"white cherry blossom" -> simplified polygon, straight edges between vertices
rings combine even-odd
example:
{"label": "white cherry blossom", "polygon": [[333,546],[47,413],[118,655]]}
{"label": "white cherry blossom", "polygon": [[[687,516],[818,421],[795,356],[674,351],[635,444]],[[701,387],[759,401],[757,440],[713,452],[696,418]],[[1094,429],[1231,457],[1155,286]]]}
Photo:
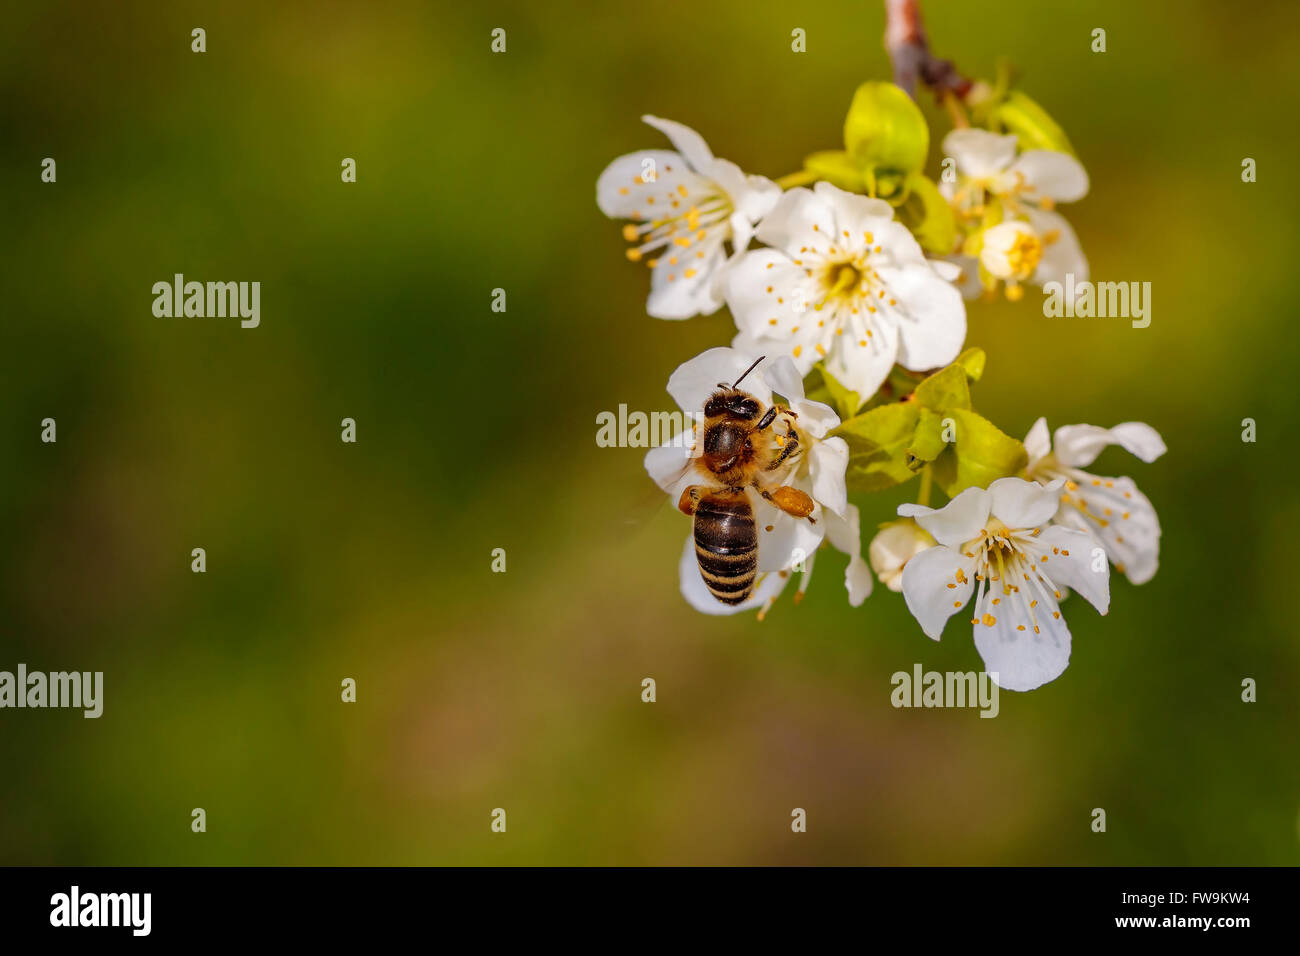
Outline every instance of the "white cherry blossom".
{"label": "white cherry blossom", "polygon": [[1071,635],[1058,605],[1066,587],[1078,592],[1104,615],[1109,608],[1109,569],[1103,558],[1099,569],[1092,553],[1095,543],[1088,534],[1049,523],[1058,510],[1063,478],[1045,485],[1014,478],[994,480],[987,490],[968,487],[939,510],[913,504],[899,506],[899,515],[913,518],[939,543],[909,559],[903,572],[902,589],[908,607],[928,636],[938,641],[949,617],[976,596],[972,622],[975,642],[986,668],[1002,688],[1029,691],[1058,677],[1070,662]]}
{"label": "white cherry blossom", "polygon": [[1056,429],[1054,443],[1045,419],[1041,418],[1031,428],[1024,443],[1029,456],[1028,475],[1042,484],[1065,481],[1059,509],[1054,519],[1056,524],[1086,532],[1103,546],[1113,566],[1135,585],[1148,582],[1157,571],[1161,530],[1155,509],[1131,478],[1100,476],[1081,470],[1092,463],[1106,446],[1119,445],[1147,464],[1155,460],[1167,450],[1158,432],[1141,422],[1122,423],[1110,429],[1089,425],[1070,425]]}
{"label": "white cherry blossom", "polygon": [[846,192],[822,181],[812,190],[797,187],[786,193],[758,227],[756,237],[770,247],[741,254],[723,273],[719,285],[740,331],[733,345],[749,352],[788,355],[803,375],[820,360],[836,379],[865,399],[875,392],[896,363],[916,372],[944,366],[958,355],[966,334],[966,315],[961,296],[928,259],[908,229],[893,220],[893,208],[883,201]]}
{"label": "white cherry blossom", "polygon": [[979,265],[991,278],[1005,281],[1007,298],[1015,299],[1023,295],[1022,283],[1041,286],[1050,281],[1064,281],[1065,274],[1072,273],[1077,283],[1088,279],[1088,264],[1072,227],[1055,209],[1057,203],[1078,201],[1088,193],[1089,183],[1085,169],[1072,155],[1050,150],[1029,150],[1017,155],[1017,138],[1013,135],[1001,135],[982,129],[957,129],[945,136],[943,147],[946,155],[954,160],[957,181],[941,181],[940,190],[952,205],[960,224],[979,233],[978,227],[990,202],[995,200],[1002,208],[1002,221],[982,231],[979,257],[963,253],[951,259],[962,268],[961,287],[968,298],[980,293],[984,284],[969,280],[979,277]]}
{"label": "white cherry blossom", "polygon": [[704,139],[688,126],[647,115],[642,120],[666,135],[677,151],[651,150],[624,155],[613,161],[597,180],[597,204],[611,218],[632,220],[624,228],[624,236],[632,245],[627,252],[629,260],[644,261],[651,268],[652,286],[646,309],[651,316],[664,319],[683,319],[715,312],[723,302],[716,289],[716,278],[727,261],[726,242],[738,253],[749,245],[754,225],[775,205],[781,193],[779,186],[762,176],[747,175],[732,162],[714,157]]}

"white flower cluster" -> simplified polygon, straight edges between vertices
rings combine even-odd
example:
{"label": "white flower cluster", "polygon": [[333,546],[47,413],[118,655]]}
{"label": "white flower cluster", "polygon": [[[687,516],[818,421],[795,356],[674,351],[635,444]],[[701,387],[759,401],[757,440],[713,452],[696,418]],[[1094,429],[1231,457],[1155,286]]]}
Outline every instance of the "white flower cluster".
{"label": "white flower cluster", "polygon": [[[715,158],[700,135],[686,126],[647,116],[645,121],[666,133],[680,152],[655,151],[625,155],[609,165],[597,181],[597,202],[606,216],[631,220],[624,230],[631,258],[651,266],[653,284],[646,310],[654,317],[680,319],[713,312],[726,302],[739,329],[732,346],[750,354],[788,355],[803,375],[820,361],[843,384],[865,397],[874,393],[896,363],[916,372],[941,366],[955,359],[966,337],[966,315],[960,292],[949,282],[959,274],[951,264],[928,260],[913,234],[894,220],[894,210],[887,202],[850,193],[825,182],[784,192],[767,178],[744,175],[733,163]],[[768,248],[747,249],[752,237]]]}
{"label": "white flower cluster", "polygon": [[[950,260],[961,269],[959,284],[967,299],[995,289],[999,281],[1005,283],[1007,297],[1015,301],[1023,295],[1023,282],[1040,287],[1049,282],[1064,282],[1066,274],[1073,274],[1076,283],[1088,280],[1088,264],[1073,229],[1062,215],[1054,211],[1057,203],[1078,201],[1088,193],[1089,179],[1083,166],[1074,157],[1059,151],[1038,149],[1017,153],[1017,137],[969,128],[951,131],[944,141],[944,152],[955,164],[955,181],[942,180],[938,188],[952,206],[959,227],[967,236]],[[991,209],[996,211],[995,222],[988,222]]]}
{"label": "white flower cluster", "polygon": [[[1157,566],[1160,529],[1154,509],[1129,478],[1097,477],[1083,470],[1111,443],[1150,463],[1166,450],[1157,432],[1137,422],[1104,429],[1081,424],[1057,429],[1054,444],[1041,418],[1024,441],[1026,466],[1018,473],[960,491],[942,508],[903,504],[897,520],[882,524],[862,559],[859,509],[848,501],[849,445],[833,433],[843,423],[834,408],[806,398],[803,377],[818,368],[866,404],[898,367],[914,374],[941,368],[957,359],[966,338],[965,297],[1004,284],[1008,298],[1020,298],[1021,285],[1088,273],[1077,238],[1053,206],[1083,197],[1088,177],[1074,157],[1047,149],[1017,153],[1017,137],[968,128],[955,130],[943,142],[958,175],[937,190],[950,206],[957,236],[951,255],[929,257],[889,202],[819,182],[787,189],[714,156],[700,134],[680,124],[646,116],[675,148],[622,155],[605,169],[597,183],[597,204],[608,217],[626,220],[627,257],[651,268],[650,316],[681,320],[728,307],[738,329],[730,348],[713,348],[682,364],[668,381],[668,391],[691,420],[705,423],[646,455],[646,470],[688,514],[719,474],[736,475],[736,455],[706,469],[709,413],[729,414],[740,383],[757,404],[738,413],[752,428],[742,454],[770,464],[751,485],[732,478],[722,493],[748,501],[758,547],[702,548],[700,534],[688,539],[680,560],[680,590],[694,609],[717,615],[758,608],[761,618],[794,574],[803,574],[796,600],[803,595],[817,549],[825,541],[850,556],[845,581],[851,605],[860,605],[872,591],[872,570],[890,590],[901,592],[925,634],[938,640],[948,618],[975,598],[971,621],[986,668],[1005,689],[1030,690],[1059,676],[1068,664],[1071,640],[1059,603],[1071,589],[1106,614],[1111,564],[1139,585],[1151,578]],[[734,535],[744,515],[710,513],[705,519]]]}

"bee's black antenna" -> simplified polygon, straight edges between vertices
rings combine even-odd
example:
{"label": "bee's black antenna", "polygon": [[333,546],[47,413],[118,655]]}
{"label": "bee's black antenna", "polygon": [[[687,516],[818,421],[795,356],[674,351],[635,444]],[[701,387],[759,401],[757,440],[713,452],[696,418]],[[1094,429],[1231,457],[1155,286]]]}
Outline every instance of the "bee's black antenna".
{"label": "bee's black antenna", "polygon": [[761,356],[732,384],[731,388],[735,389],[743,379],[759,365],[765,358],[765,356]]}

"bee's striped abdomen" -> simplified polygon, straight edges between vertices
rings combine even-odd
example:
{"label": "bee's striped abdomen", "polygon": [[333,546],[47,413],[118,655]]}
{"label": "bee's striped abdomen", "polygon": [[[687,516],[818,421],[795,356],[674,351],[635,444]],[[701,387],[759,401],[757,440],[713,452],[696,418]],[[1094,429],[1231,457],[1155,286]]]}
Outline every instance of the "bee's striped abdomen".
{"label": "bee's striped abdomen", "polygon": [[723,603],[733,605],[741,603],[751,595],[757,571],[757,533],[751,505],[744,493],[707,495],[699,502],[694,518],[694,537],[696,557],[703,580],[713,596]]}

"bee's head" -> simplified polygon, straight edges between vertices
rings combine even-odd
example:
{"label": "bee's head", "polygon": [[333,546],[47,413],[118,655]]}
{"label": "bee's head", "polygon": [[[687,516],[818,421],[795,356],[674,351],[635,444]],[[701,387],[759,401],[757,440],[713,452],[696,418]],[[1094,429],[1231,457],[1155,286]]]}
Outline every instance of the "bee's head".
{"label": "bee's head", "polygon": [[732,383],[719,383],[717,391],[713,392],[705,403],[704,412],[706,420],[721,416],[743,422],[752,422],[758,418],[762,410],[758,400],[737,387],[765,358],[761,356]]}
{"label": "bee's head", "polygon": [[752,422],[759,417],[761,410],[759,402],[747,393],[729,386],[724,386],[712,394],[706,402],[704,409],[705,419],[721,417],[742,422]]}
{"label": "bee's head", "polygon": [[739,389],[737,385],[764,359],[760,356],[733,384],[720,383],[718,389],[710,395],[704,406],[706,425],[703,444],[703,457],[705,466],[717,475],[726,472],[753,455],[750,437],[753,428],[763,411],[760,402],[750,394]]}

